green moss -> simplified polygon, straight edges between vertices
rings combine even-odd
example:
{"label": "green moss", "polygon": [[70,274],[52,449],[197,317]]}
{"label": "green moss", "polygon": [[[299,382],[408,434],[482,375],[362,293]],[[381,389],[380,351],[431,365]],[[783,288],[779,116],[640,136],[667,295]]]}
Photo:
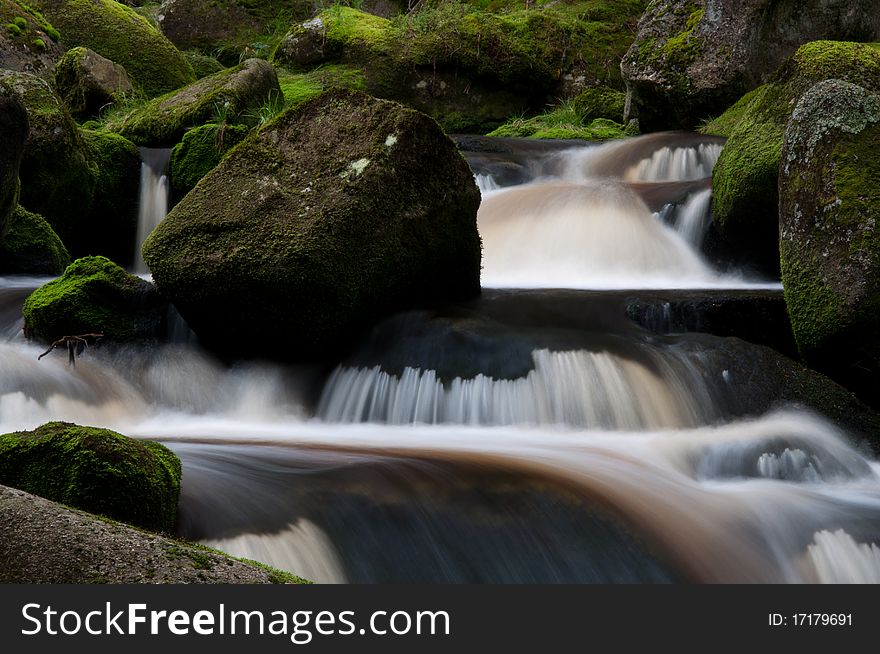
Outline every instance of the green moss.
{"label": "green moss", "polygon": [[550,112],[529,118],[516,118],[488,134],[489,136],[504,137],[526,137],[540,139],[581,139],[595,141],[623,138],[629,136],[624,126],[606,118],[598,118],[584,121],[574,103],[563,103]]}
{"label": "green moss", "polygon": [[180,142],[172,150],[170,164],[170,182],[177,193],[184,194],[196,186],[199,180],[218,164],[226,152],[245,138],[251,128],[244,125],[208,124],[187,131]]}
{"label": "green moss", "polygon": [[91,256],[76,260],[66,269],[62,277],[49,282],[33,292],[24,303],[23,310],[26,336],[50,343],[63,336],[87,333],[103,333],[109,340],[126,341],[152,338],[156,329],[154,313],[165,307],[151,284],[127,272],[105,257]]}
{"label": "green moss", "polygon": [[186,51],[182,53],[192,67],[197,80],[219,72],[225,69],[225,66],[218,61],[215,57],[208,56],[198,52],[192,51]]}
{"label": "green moss", "polygon": [[57,26],[63,34],[62,42],[66,47],[84,46],[123,66],[138,85],[151,97],[194,81],[195,77],[192,68],[183,55],[157,30],[144,18],[128,6],[113,0],[32,0],[33,4]]}
{"label": "green moss", "polygon": [[746,94],[731,107],[725,111],[722,115],[706,122],[698,131],[704,134],[724,137],[729,138],[735,128],[748,112],[751,105],[755,98],[767,90],[765,86],[760,86]]}
{"label": "green moss", "polygon": [[246,558],[232,556],[220,550],[197,543],[186,541],[178,540],[176,545],[172,545],[165,550],[170,558],[178,559],[182,557],[189,558],[193,563],[193,567],[197,569],[211,569],[214,565],[214,560],[206,554],[212,554],[222,558],[226,562],[237,561],[262,570],[268,573],[268,582],[274,584],[294,584],[301,585],[314,583],[289,572],[277,569],[261,562]]}
{"label": "green moss", "polygon": [[24,11],[28,13],[42,31],[52,40],[56,42],[59,42],[61,38],[58,31],[40,12],[25,4],[18,2],[17,5]]}
{"label": "green moss", "polygon": [[24,31],[17,25],[13,23],[8,23],[5,27],[10,36],[14,38],[20,36]]}
{"label": "green moss", "polygon": [[276,72],[267,62],[253,59],[197,81],[187,87],[156,98],[125,113],[118,113],[107,120],[105,129],[121,134],[139,145],[169,145],[177,143],[188,129],[210,122],[220,122],[255,125],[259,122],[258,112],[262,106],[276,98],[282,98]]}
{"label": "green moss", "polygon": [[702,43],[694,35],[694,31],[704,16],[705,11],[702,7],[689,14],[684,30],[680,33],[667,39],[662,48],[662,53],[669,65],[679,68],[685,68],[698,58],[702,50]]}
{"label": "green moss", "polygon": [[105,132],[83,129],[80,132],[90,164],[95,186],[89,218],[88,243],[91,252],[105,256],[123,265],[129,265],[133,260],[136,235],[141,163],[139,151],[133,143],[121,136]]}
{"label": "green moss", "polygon": [[591,121],[598,118],[612,119],[618,121],[622,120],[625,106],[626,94],[620,91],[603,86],[587,88],[572,100],[573,107],[583,121]]}
{"label": "green moss", "polygon": [[[273,55],[277,62],[305,72],[317,63],[350,63],[365,68],[368,92],[381,97],[400,100],[432,115],[448,129],[499,122],[528,106],[542,106],[568,73],[591,85],[600,84],[623,88],[618,63],[634,37],[636,21],[645,3],[635,0],[610,3],[586,0],[567,2],[547,2],[526,10],[511,2],[494,14],[459,1],[430,4],[389,21],[344,6],[325,10],[309,28],[295,26]],[[439,88],[428,90],[418,84],[434,79]],[[480,99],[470,103],[471,93]]]}
{"label": "green moss", "polygon": [[21,207],[17,207],[10,218],[5,234],[0,241],[0,274],[60,275],[70,262],[69,255],[63,244],[47,222],[41,216],[27,211]]}
{"label": "green moss", "polygon": [[730,242],[763,253],[763,259],[773,259],[777,252],[778,175],[785,127],[799,98],[817,82],[832,78],[848,81],[874,91],[880,90],[880,52],[875,48],[861,44],[845,42],[818,41],[804,45],[774,74],[769,83],[750,93],[704,130],[715,133],[729,133],[729,138],[713,172],[713,212],[715,223],[722,235]]}
{"label": "green moss", "polygon": [[20,16],[16,16],[11,22],[18,27],[23,31],[26,31],[28,27],[28,23],[26,19]]}
{"label": "green moss", "polygon": [[0,483],[20,489],[91,513],[100,514],[154,531],[174,531],[181,474],[181,462],[172,452],[159,443],[131,439],[109,430],[57,422],[44,425],[33,431],[0,435]]}
{"label": "green moss", "polygon": [[46,44],[44,40],[39,38],[32,40],[32,45],[39,50],[45,50],[46,48]]}

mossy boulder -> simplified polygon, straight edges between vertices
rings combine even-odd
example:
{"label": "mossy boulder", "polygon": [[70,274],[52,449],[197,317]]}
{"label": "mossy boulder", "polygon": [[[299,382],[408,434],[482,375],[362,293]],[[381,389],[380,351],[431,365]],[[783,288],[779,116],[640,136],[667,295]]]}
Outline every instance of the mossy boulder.
{"label": "mossy boulder", "polygon": [[75,260],[64,272],[63,276],[47,283],[33,292],[24,303],[23,309],[25,334],[44,343],[50,343],[64,336],[88,333],[103,333],[105,339],[120,342],[154,339],[163,332],[168,306],[153,284],[131,274],[104,257],[92,256]]}
{"label": "mossy boulder", "polygon": [[87,236],[85,227],[91,206],[95,183],[85,147],[78,128],[63,103],[46,81],[30,74],[0,71],[0,93],[17,97],[27,110],[29,130],[19,173],[21,188],[19,203],[29,210],[41,214],[70,249],[76,253],[76,239]]}
{"label": "mossy boulder", "polygon": [[[297,360],[321,358],[346,347],[353,336],[380,315],[408,306],[429,305],[479,294],[480,242],[475,219],[480,195],[467,164],[436,123],[419,112],[357,92],[332,91],[284,113],[237,145],[169,214],[144,243],[143,254],[162,293],[170,299],[204,343],[230,356],[264,356]],[[425,152],[431,152],[431,166],[425,166]]]}
{"label": "mossy boulder", "polygon": [[785,130],[780,181],[780,254],[786,301],[798,347],[807,362],[857,392],[863,399],[877,406],[880,400],[880,285],[880,96],[843,80],[826,80],[814,86],[801,97]]}
{"label": "mossy boulder", "polygon": [[134,260],[139,204],[141,158],[138,148],[131,142],[117,134],[84,129],[80,131],[95,184],[88,218],[81,231],[71,241],[77,255],[90,254],[101,255],[128,267]]}
{"label": "mossy boulder", "polygon": [[139,145],[159,146],[172,145],[178,142],[187,130],[211,121],[235,124],[249,122],[253,124],[259,121],[258,112],[262,106],[281,101],[282,94],[274,68],[268,62],[258,59],[249,59],[240,65],[201,79],[179,90],[157,98],[109,123],[108,129],[119,133]]}
{"label": "mossy boulder", "polygon": [[172,149],[170,163],[170,181],[175,194],[181,197],[194,188],[198,181],[218,164],[226,152],[245,138],[252,128],[244,125],[229,125],[207,124],[187,131],[180,142]]}
{"label": "mossy boulder", "polygon": [[104,108],[121,102],[134,94],[134,89],[124,68],[88,48],[79,47],[68,50],[55,67],[55,87],[71,113],[77,120],[84,121],[98,116]]}
{"label": "mossy boulder", "polygon": [[197,79],[201,79],[210,75],[220,72],[226,68],[219,60],[214,57],[193,51],[185,51],[183,54],[192,67]]}
{"label": "mossy boulder", "polygon": [[60,275],[70,262],[69,254],[61,241],[46,221],[40,215],[29,212],[21,207],[17,207],[13,213],[4,235],[0,237],[0,274]]}
{"label": "mossy boulder", "polygon": [[258,2],[251,0],[163,0],[157,16],[161,31],[179,48],[221,53],[224,59],[238,61],[240,54],[250,46],[271,37],[281,24],[285,28],[295,21],[303,20],[312,14],[315,7],[310,0],[262,0]]}
{"label": "mossy boulder", "polygon": [[31,73],[50,80],[54,65],[64,52],[63,46],[58,42],[60,37],[58,31],[39,13],[27,5],[11,0],[0,0],[0,69]]}
{"label": "mossy boulder", "polygon": [[543,107],[552,99],[570,92],[573,85],[621,84],[617,62],[631,39],[636,18],[644,3],[627,0],[615,3],[577,2],[551,3],[532,9],[512,9],[495,14],[464,3],[452,2],[426,6],[415,12],[388,20],[342,5],[326,9],[313,19],[292,27],[273,54],[274,61],[299,72],[329,63],[356,65],[364,69],[367,90],[378,97],[400,101],[432,115],[449,131],[486,131],[499,125],[510,116]]}
{"label": "mossy boulder", "polygon": [[572,100],[573,109],[577,112],[583,121],[587,122],[600,118],[609,119],[619,123],[623,120],[626,100],[626,94],[618,90],[603,86],[586,88]]}
{"label": "mossy boulder", "polygon": [[778,66],[803,44],[819,39],[871,41],[880,39],[880,23],[875,0],[854,0],[844,3],[819,0],[656,0],[648,6],[639,24],[637,37],[621,62],[621,68],[643,127],[652,130],[676,128],[693,129],[701,120],[717,115],[747,92],[766,82]]}
{"label": "mossy boulder", "polygon": [[778,266],[778,181],[784,129],[800,97],[815,84],[826,79],[838,78],[864,87],[873,91],[880,91],[880,49],[866,45],[845,42],[819,41],[803,46],[777,70],[769,83],[750,93],[717,120],[707,125],[703,132],[730,136],[713,171],[713,217],[718,233],[735,249],[751,253],[768,269]]}
{"label": "mossy boulder", "polygon": [[61,42],[68,48],[83,46],[91,49],[110,60],[124,67],[133,80],[149,98],[191,83],[195,78],[192,68],[182,53],[155,28],[148,20],[126,5],[112,0],[29,0],[30,4],[52,22],[61,34]]}
{"label": "mossy boulder", "polygon": [[19,189],[19,170],[28,134],[28,123],[27,110],[18,97],[8,92],[0,85],[0,238],[2,238],[8,222],[17,204]]}
{"label": "mossy boulder", "polygon": [[175,524],[180,485],[181,467],[179,459],[163,445],[150,441],[132,439],[110,430],[52,421],[33,430],[0,435],[0,483],[92,513],[102,515],[153,531],[172,532]]}

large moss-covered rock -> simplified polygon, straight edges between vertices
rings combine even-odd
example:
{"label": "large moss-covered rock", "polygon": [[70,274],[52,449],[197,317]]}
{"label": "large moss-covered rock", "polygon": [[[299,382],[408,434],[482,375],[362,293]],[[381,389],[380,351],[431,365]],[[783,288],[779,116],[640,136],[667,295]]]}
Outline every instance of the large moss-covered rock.
{"label": "large moss-covered rock", "polygon": [[180,484],[181,468],[179,459],[163,445],[150,441],[132,439],[109,430],[52,421],[32,431],[0,435],[0,484],[15,487],[48,499],[155,531],[173,532],[175,523]]}
{"label": "large moss-covered rock", "polygon": [[180,142],[172,149],[170,161],[170,172],[169,179],[176,196],[181,197],[194,188],[198,181],[218,164],[226,152],[245,138],[252,128],[244,125],[229,125],[207,124],[187,131]]}
{"label": "large moss-covered rock", "polygon": [[0,69],[31,73],[49,79],[56,61],[62,56],[64,49],[59,42],[60,34],[41,14],[27,5],[11,0],[0,0]]}
{"label": "large moss-covered rock", "polygon": [[874,0],[655,0],[648,7],[639,24],[638,36],[620,64],[643,126],[649,129],[692,128],[705,118],[717,115],[745,93],[766,82],[775,69],[801,45],[819,39],[870,41],[880,39],[880,17]]}
{"label": "large moss-covered rock", "polygon": [[480,196],[468,166],[434,121],[415,111],[356,92],[333,91],[286,112],[240,144],[182,200],[148,238],[142,251],[159,287],[204,342],[231,355],[258,355],[296,359],[318,358],[345,347],[352,334],[383,313],[411,305],[432,304],[479,293],[480,243],[475,217]]}
{"label": "large moss-covered rock", "polygon": [[0,238],[0,274],[60,275],[70,262],[69,254],[61,241],[46,221],[40,215],[29,212],[21,207],[17,207],[13,213],[5,232]]}
{"label": "large moss-covered rock", "polygon": [[122,66],[145,93],[151,97],[180,87],[195,80],[192,68],[183,55],[145,18],[126,5],[112,0],[29,0],[30,4],[41,12],[60,31],[62,43],[69,48],[83,46],[91,49],[110,60]]}
{"label": "large moss-covered rock", "polygon": [[510,116],[528,109],[538,110],[551,100],[589,85],[604,84],[613,86],[621,84],[617,62],[632,38],[634,22],[645,2],[626,0],[613,3],[580,2],[550,3],[539,8],[510,10],[503,13],[491,13],[460,2],[441,3],[389,20],[340,5],[326,10],[313,19],[291,28],[274,53],[274,61],[301,72],[326,63],[342,63],[364,67],[367,89],[375,96],[401,101],[435,117],[449,131],[485,131],[497,126]]}
{"label": "large moss-covered rock", "polygon": [[820,81],[831,78],[839,78],[880,92],[880,49],[866,45],[843,42],[819,41],[803,46],[777,70],[769,83],[748,94],[716,121],[707,125],[705,132],[729,137],[713,172],[713,213],[715,225],[724,239],[736,249],[751,252],[769,268],[778,260],[778,178],[784,130],[796,104],[804,92]]}
{"label": "large moss-covered rock", "polygon": [[122,136],[110,133],[84,129],[80,131],[95,182],[90,212],[81,232],[71,241],[78,257],[87,254],[104,256],[127,267],[134,261],[139,202],[141,158],[137,147]]}
{"label": "large moss-covered rock", "polygon": [[31,74],[0,71],[0,93],[17,97],[27,109],[29,130],[19,174],[21,182],[20,203],[29,210],[41,214],[71,250],[77,252],[76,241],[87,236],[85,225],[91,206],[95,182],[84,144],[77,126],[62,102],[46,81]]}
{"label": "large moss-covered rock", "polygon": [[17,204],[19,189],[19,170],[28,132],[28,121],[26,109],[18,97],[9,93],[0,84],[0,238],[2,238],[8,221]]}
{"label": "large moss-covered rock", "polygon": [[281,101],[282,94],[274,68],[266,61],[258,59],[249,59],[238,66],[201,79],[184,88],[157,98],[110,123],[108,128],[121,134],[140,145],[171,145],[179,141],[187,129],[212,121],[227,123],[255,122],[259,120],[258,112],[262,106]]}
{"label": "large moss-covered rock", "polygon": [[62,277],[49,282],[36,290],[25,301],[23,308],[25,335],[48,344],[64,336],[91,333],[102,333],[106,339],[117,341],[145,340],[155,338],[162,333],[167,314],[167,304],[152,284],[127,272],[106,258],[96,256],[77,259],[65,271]]}
{"label": "large moss-covered rock", "polygon": [[799,101],[785,132],[780,181],[780,250],[785,297],[799,349],[809,363],[849,386],[874,405],[880,404],[880,256],[880,96],[841,80],[827,80],[812,87]]}
{"label": "large moss-covered rock", "polygon": [[82,121],[97,116],[106,107],[116,104],[133,95],[134,90],[126,72],[123,67],[87,48],[79,47],[70,50],[60,59],[55,69],[55,86],[73,116]]}

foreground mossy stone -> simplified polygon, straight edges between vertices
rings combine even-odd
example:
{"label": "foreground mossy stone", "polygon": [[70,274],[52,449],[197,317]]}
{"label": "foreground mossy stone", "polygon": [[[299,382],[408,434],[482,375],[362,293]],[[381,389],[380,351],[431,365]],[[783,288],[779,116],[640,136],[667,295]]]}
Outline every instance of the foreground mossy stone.
{"label": "foreground mossy stone", "polygon": [[78,47],[70,50],[61,58],[55,68],[55,86],[73,116],[81,121],[98,116],[104,108],[116,104],[133,95],[134,89],[124,68],[88,48]]}
{"label": "foreground mossy stone", "polygon": [[174,530],[180,485],[181,467],[179,459],[163,445],[149,441],[132,439],[106,429],[83,427],[69,423],[53,422],[29,431],[0,435],[0,483],[67,505],[154,531],[170,532]]}
{"label": "foreground mossy stone", "polygon": [[60,275],[70,262],[69,255],[63,244],[47,222],[40,215],[29,212],[21,207],[17,207],[13,213],[4,235],[0,237],[0,274]]}
{"label": "foreground mossy stone", "polygon": [[197,80],[219,72],[225,69],[225,66],[215,58],[198,52],[190,51],[184,51],[183,54],[192,67]]}
{"label": "foreground mossy stone", "polygon": [[91,333],[103,333],[106,339],[123,342],[156,338],[162,331],[167,313],[167,304],[159,295],[154,285],[131,274],[104,257],[94,256],[77,259],[65,271],[63,276],[44,285],[32,293],[25,302],[23,308],[25,335],[48,344],[64,336]]}
{"label": "foreground mossy stone", "polygon": [[239,559],[197,544],[170,538],[116,521],[69,508],[21,490],[0,485],[0,583],[54,584],[237,583],[310,583],[292,574],[247,559]]}
{"label": "foreground mossy stone", "polygon": [[229,125],[207,124],[187,131],[180,142],[171,151],[169,180],[176,195],[181,196],[190,191],[198,182],[203,177],[219,163],[225,153],[245,138],[252,128],[245,125]]}
{"label": "foreground mossy stone", "polygon": [[785,131],[780,180],[780,255],[786,302],[800,352],[811,365],[836,379],[876,406],[880,403],[880,268],[880,186],[880,96],[856,85],[838,80],[824,80],[802,95]]}
{"label": "foreground mossy stone", "polygon": [[571,100],[573,107],[585,122],[601,118],[608,119],[618,122],[622,121],[624,115],[626,96],[623,92],[603,86],[587,88]]}
{"label": "foreground mossy stone", "polygon": [[17,204],[19,191],[19,170],[28,134],[28,118],[26,108],[18,97],[8,92],[0,85],[0,238],[1,240],[7,224]]}
{"label": "foreground mossy stone", "polygon": [[[286,112],[239,144],[176,206],[144,243],[143,254],[159,287],[206,344],[229,355],[255,355],[289,359],[316,359],[346,347],[352,335],[382,314],[408,306],[427,305],[479,294],[480,242],[475,219],[480,196],[466,162],[436,123],[419,112],[357,92],[332,91]],[[425,152],[431,152],[431,166],[425,166]]]}
{"label": "foreground mossy stone", "polygon": [[19,173],[21,184],[20,203],[29,210],[41,214],[71,250],[77,252],[76,242],[78,237],[86,235],[86,226],[94,192],[95,180],[79,130],[63,103],[46,81],[33,75],[0,70],[0,94],[16,96],[27,109],[29,130]]}
{"label": "foreground mossy stone", "polygon": [[730,136],[713,171],[713,217],[715,225],[723,238],[735,248],[752,253],[770,269],[778,259],[778,181],[784,129],[800,97],[816,83],[833,78],[845,80],[873,91],[880,91],[880,52],[877,48],[857,43],[818,41],[803,46],[777,71],[769,83],[750,93],[716,121],[706,126],[704,133]]}
{"label": "foreground mossy stone", "polygon": [[123,67],[149,98],[191,83],[195,78],[192,68],[182,53],[142,16],[126,5],[112,0],[29,0],[30,4],[41,12],[60,31],[62,43],[69,48],[80,46],[87,47]]}
{"label": "foreground mossy stone", "polygon": [[41,14],[25,4],[10,0],[0,0],[0,69],[31,73],[51,80],[53,68],[58,59],[62,56],[64,49],[59,42],[60,34]]}
{"label": "foreground mossy stone", "polygon": [[717,115],[745,93],[766,82],[775,69],[802,44],[821,39],[855,41],[880,41],[880,21],[875,0],[849,0],[844,3],[821,0],[656,0],[649,4],[638,26],[638,35],[621,62],[621,67],[642,125],[650,130],[693,128],[702,120]]}
{"label": "foreground mossy stone", "polygon": [[240,65],[201,79],[184,88],[155,99],[110,123],[107,128],[119,133],[139,145],[171,145],[179,141],[187,129],[212,121],[233,123],[247,122],[253,124],[259,121],[259,109],[273,102],[281,102],[282,94],[274,68],[268,62],[258,59],[249,59]]}

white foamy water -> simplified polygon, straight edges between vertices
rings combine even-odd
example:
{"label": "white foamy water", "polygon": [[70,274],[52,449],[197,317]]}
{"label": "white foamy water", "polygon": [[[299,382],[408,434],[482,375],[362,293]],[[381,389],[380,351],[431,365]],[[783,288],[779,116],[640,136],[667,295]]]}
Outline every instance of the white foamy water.
{"label": "white foamy water", "polygon": [[679,234],[659,222],[636,194],[625,184],[611,180],[595,180],[580,184],[545,182],[515,187],[496,192],[484,198],[478,213],[478,227],[483,240],[482,286],[497,288],[572,288],[595,289],[646,288],[732,288],[751,285],[740,278],[715,273]]}
{"label": "white foamy water", "polygon": [[555,425],[589,428],[629,429],[695,426],[705,419],[709,396],[689,390],[699,384],[699,376],[688,369],[685,362],[656,357],[657,372],[640,363],[607,353],[582,351],[556,352],[537,350],[532,355],[535,367],[527,376],[516,379],[495,379],[482,375],[469,379],[456,378],[444,384],[432,370],[405,369],[400,376],[391,375],[378,368],[337,368],[325,386],[317,414],[329,422],[374,422],[390,424],[433,424],[550,426]]}
{"label": "white foamy water", "polygon": [[843,529],[832,532],[825,530],[816,533],[814,540],[807,548],[806,564],[814,568],[817,582],[835,584],[880,583],[880,547],[876,542],[866,543],[859,543]]}
{"label": "white foamy water", "polygon": [[141,168],[140,195],[137,233],[135,247],[134,269],[136,273],[143,274],[150,272],[142,258],[141,247],[146,239],[168,212],[169,194],[169,183],[167,177],[167,172],[171,151],[166,148],[140,148],[142,161]]}
{"label": "white foamy water", "polygon": [[296,523],[288,525],[282,530],[277,532],[256,534],[242,534],[225,538],[203,540],[203,544],[235,556],[248,558],[270,564],[274,567],[292,572],[304,578],[317,583],[343,583],[347,581],[343,567],[332,543],[320,528],[307,519],[300,519]]}

